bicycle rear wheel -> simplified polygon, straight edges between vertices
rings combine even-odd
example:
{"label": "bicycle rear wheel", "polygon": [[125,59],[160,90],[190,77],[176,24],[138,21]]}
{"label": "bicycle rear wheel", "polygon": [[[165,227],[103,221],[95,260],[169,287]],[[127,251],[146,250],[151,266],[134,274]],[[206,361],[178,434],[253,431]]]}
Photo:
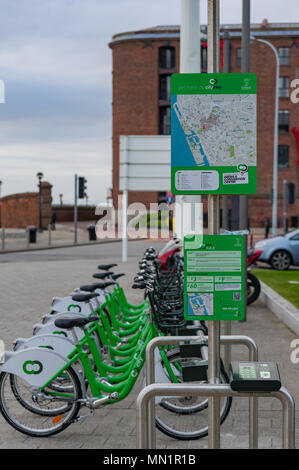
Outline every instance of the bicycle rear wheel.
{"label": "bicycle rear wheel", "polygon": [[13,374],[5,373],[1,373],[0,378],[0,410],[3,416],[8,423],[17,430],[27,435],[37,437],[47,437],[58,433],[67,428],[74,420],[79,412],[80,404],[76,401],[82,397],[82,393],[80,381],[71,366],[63,372],[68,376],[68,386],[70,392],[57,394],[50,385],[44,391],[35,390],[25,381]]}

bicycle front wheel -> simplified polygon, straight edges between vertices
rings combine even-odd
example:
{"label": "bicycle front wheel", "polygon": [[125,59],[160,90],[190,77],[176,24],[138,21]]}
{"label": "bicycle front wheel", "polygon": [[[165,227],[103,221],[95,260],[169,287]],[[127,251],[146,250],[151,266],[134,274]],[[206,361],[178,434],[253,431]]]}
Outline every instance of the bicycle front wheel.
{"label": "bicycle front wheel", "polygon": [[81,405],[76,401],[82,397],[82,393],[80,381],[71,366],[63,373],[67,376],[68,386],[68,394],[60,393],[56,395],[55,387],[51,387],[51,382],[46,389],[42,391],[33,389],[27,382],[13,374],[5,373],[1,373],[0,378],[0,410],[3,416],[8,423],[17,430],[27,435],[37,437],[47,437],[58,433],[65,429],[73,422],[77,415]]}

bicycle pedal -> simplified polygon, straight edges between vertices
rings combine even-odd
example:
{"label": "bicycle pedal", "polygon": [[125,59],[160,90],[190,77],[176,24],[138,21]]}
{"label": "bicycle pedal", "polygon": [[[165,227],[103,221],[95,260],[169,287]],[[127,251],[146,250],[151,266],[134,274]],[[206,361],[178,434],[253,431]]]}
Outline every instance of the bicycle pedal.
{"label": "bicycle pedal", "polygon": [[90,417],[91,414],[94,414],[94,410],[92,409],[91,409],[89,415],[79,416],[78,416],[71,421],[72,424],[78,423],[83,421],[87,418]]}

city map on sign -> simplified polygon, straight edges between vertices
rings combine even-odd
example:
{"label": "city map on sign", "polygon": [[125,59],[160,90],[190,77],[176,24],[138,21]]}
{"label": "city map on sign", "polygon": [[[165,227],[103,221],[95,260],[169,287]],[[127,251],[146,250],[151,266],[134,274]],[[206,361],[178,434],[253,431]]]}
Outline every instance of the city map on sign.
{"label": "city map on sign", "polygon": [[197,315],[205,316],[210,316],[214,315],[214,298],[213,294],[203,294],[199,293],[193,294],[188,293],[188,303],[187,316],[199,316]]}
{"label": "city map on sign", "polygon": [[172,191],[176,194],[251,194],[256,192],[256,78],[255,74],[174,74],[172,78],[171,116],[172,162]]}

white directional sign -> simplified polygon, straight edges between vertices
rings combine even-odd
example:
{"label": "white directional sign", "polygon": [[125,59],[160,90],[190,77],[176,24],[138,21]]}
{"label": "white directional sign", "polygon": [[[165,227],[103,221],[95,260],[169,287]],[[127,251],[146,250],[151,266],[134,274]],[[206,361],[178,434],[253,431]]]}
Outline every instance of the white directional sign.
{"label": "white directional sign", "polygon": [[171,160],[170,145],[170,136],[120,136],[120,175],[119,180],[120,190],[149,191],[169,191],[171,186],[170,177],[170,164]]}

